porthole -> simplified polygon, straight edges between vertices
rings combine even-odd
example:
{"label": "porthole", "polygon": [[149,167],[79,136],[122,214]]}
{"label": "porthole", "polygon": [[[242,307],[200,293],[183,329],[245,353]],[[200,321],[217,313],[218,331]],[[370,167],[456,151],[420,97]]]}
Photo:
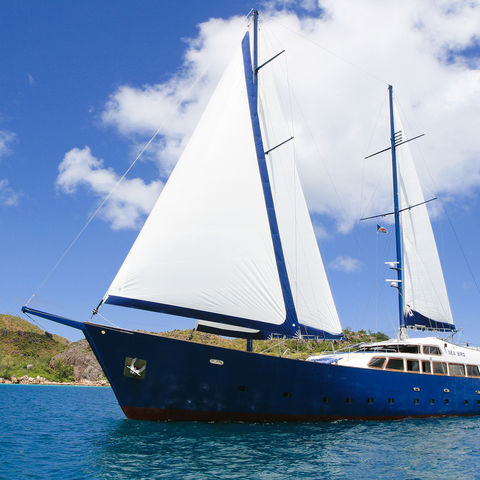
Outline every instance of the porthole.
{"label": "porthole", "polygon": [[209,361],[211,364],[216,365],[223,365],[224,363],[224,361],[223,360],[215,359],[211,358]]}
{"label": "porthole", "polygon": [[450,393],[450,390],[448,388],[444,388],[443,392],[444,390],[444,393]]}
{"label": "porthole", "polygon": [[420,388],[418,387],[413,387],[413,389],[415,392],[419,392],[420,390]]}
{"label": "porthole", "polygon": [[393,404],[394,402],[394,398],[389,398],[388,401],[389,404]]}

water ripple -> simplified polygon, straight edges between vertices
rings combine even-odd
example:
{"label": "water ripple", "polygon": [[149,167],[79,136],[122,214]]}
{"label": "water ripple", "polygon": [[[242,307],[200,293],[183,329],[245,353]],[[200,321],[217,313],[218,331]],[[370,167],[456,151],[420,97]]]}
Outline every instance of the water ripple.
{"label": "water ripple", "polygon": [[0,478],[41,479],[179,479],[192,480],[215,479],[257,479],[261,480],[306,479],[401,479],[412,480],[480,478],[477,467],[480,456],[480,424],[477,418],[410,419],[392,422],[338,422],[318,424],[273,424],[158,423],[127,420],[119,408],[110,389],[103,388],[0,385]]}

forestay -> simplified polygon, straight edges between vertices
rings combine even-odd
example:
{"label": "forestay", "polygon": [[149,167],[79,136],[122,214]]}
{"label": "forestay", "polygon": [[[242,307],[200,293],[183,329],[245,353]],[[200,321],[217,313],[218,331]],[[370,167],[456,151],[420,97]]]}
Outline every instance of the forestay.
{"label": "forestay", "polygon": [[[403,277],[404,319],[406,326],[415,326],[430,329],[455,329],[453,321],[444,278],[427,208],[417,172],[407,143],[398,147],[396,151],[397,155],[400,221],[402,234],[403,252]],[[394,108],[396,130],[404,132],[396,107]]]}

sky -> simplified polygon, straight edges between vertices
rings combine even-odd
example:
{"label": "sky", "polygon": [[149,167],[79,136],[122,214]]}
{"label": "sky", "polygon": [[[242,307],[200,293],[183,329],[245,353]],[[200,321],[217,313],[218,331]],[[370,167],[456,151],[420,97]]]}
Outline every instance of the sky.
{"label": "sky", "polygon": [[[455,339],[480,344],[480,288],[478,245],[479,232],[480,144],[477,136],[480,106],[480,1],[318,0],[260,1],[257,5],[241,0],[177,1],[33,2],[0,2],[0,212],[1,252],[0,313],[17,314],[30,298],[29,306],[86,322],[105,293],[174,166],[247,25],[251,7],[260,9],[260,27],[268,41],[287,51],[281,60],[288,82],[299,172],[342,325],[353,329],[380,330],[395,336],[398,323],[395,291],[384,281],[392,275],[383,262],[394,259],[393,229],[388,218],[381,219],[389,234],[376,234],[376,221],[358,222],[361,217],[391,211],[391,174],[388,154],[365,160],[365,156],[389,145],[387,84],[393,85],[407,136],[426,135],[411,145],[426,198],[439,197],[429,205],[456,326],[463,329]],[[134,329],[159,330],[193,327],[194,321],[105,305],[96,320]],[[34,319],[43,329],[77,340],[80,332],[40,319]],[[122,177],[155,133],[154,139],[120,183]]]}

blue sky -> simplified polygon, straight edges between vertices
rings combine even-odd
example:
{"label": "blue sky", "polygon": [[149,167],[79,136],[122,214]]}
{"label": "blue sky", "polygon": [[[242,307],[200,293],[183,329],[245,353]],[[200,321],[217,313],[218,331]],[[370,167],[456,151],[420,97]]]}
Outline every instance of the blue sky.
{"label": "blue sky", "polygon": [[[95,209],[158,127],[161,135],[131,171],[123,185],[78,240],[33,299],[30,306],[85,321],[104,294],[134,240],[151,203],[165,181],[246,24],[245,16],[253,5],[246,1],[218,1],[201,2],[147,1],[140,2],[1,2],[0,7],[0,48],[2,64],[0,75],[0,215],[2,279],[0,285],[0,312],[16,314],[44,280]],[[409,134],[428,133],[417,143],[418,169],[427,186],[426,197],[436,194],[442,199],[431,210],[456,324],[464,329],[462,340],[480,342],[480,327],[476,315],[480,302],[480,294],[472,274],[478,273],[480,154],[477,129],[480,104],[479,48],[480,6],[477,2],[416,2],[368,1],[362,3],[344,0],[316,2],[312,1],[261,2],[265,31],[286,44],[291,84],[299,84],[292,97],[301,105],[296,115],[310,125],[297,133],[308,147],[298,163],[342,325],[396,333],[396,293],[383,282],[392,275],[382,262],[393,259],[393,235],[376,235],[374,222],[358,225],[357,218],[390,209],[389,156],[363,162],[363,156],[387,145],[386,86],[389,81],[395,86]],[[193,322],[108,306],[100,312],[117,325],[154,330],[191,327]],[[39,319],[42,328],[75,339],[77,332]]]}

